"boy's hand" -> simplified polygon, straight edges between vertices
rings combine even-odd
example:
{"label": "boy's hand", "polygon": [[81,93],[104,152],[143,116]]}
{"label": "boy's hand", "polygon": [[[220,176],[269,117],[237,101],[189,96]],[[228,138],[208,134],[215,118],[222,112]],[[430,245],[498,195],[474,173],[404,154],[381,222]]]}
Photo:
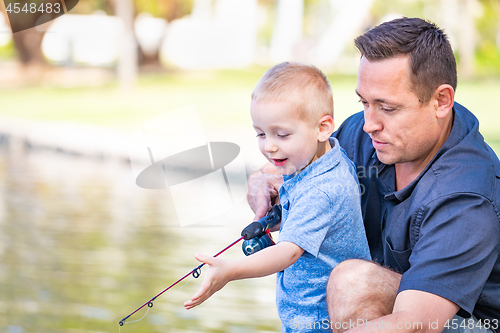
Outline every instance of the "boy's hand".
{"label": "boy's hand", "polygon": [[233,261],[225,261],[221,259],[196,254],[195,258],[200,261],[209,265],[208,271],[200,288],[190,300],[184,303],[185,309],[190,309],[202,303],[213,294],[222,288],[230,281],[248,278],[263,277],[283,270],[295,263],[304,252],[304,250],[294,243],[284,241],[272,246],[268,247],[252,255]]}
{"label": "boy's hand", "polygon": [[229,266],[230,266],[229,262],[213,257],[195,254],[195,258],[199,261],[208,264],[209,268],[201,286],[199,290],[194,294],[192,298],[184,303],[185,309],[190,309],[202,303],[213,294],[224,287],[230,280],[229,276],[230,270]]}

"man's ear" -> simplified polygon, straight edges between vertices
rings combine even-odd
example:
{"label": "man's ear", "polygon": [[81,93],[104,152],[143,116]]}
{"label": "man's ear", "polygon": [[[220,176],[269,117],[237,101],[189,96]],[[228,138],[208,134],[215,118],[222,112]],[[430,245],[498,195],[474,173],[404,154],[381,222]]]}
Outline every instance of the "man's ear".
{"label": "man's ear", "polygon": [[433,102],[436,109],[436,114],[437,118],[445,118],[451,111],[453,107],[454,103],[454,89],[448,84],[441,84],[436,90],[433,97]]}
{"label": "man's ear", "polygon": [[323,142],[327,141],[333,132],[335,127],[333,117],[329,115],[325,115],[319,120],[318,125],[318,141]]}

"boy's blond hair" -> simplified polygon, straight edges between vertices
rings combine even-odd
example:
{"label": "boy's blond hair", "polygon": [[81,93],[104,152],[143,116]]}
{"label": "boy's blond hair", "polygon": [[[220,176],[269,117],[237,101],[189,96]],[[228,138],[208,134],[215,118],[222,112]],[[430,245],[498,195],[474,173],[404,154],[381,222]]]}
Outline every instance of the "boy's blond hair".
{"label": "boy's blond hair", "polygon": [[252,101],[259,103],[274,103],[281,102],[288,103],[295,108],[298,115],[302,120],[315,123],[322,117],[326,115],[333,116],[333,100],[332,91],[328,79],[319,69],[312,65],[298,62],[283,62],[269,69],[259,81],[253,91],[252,96]]}

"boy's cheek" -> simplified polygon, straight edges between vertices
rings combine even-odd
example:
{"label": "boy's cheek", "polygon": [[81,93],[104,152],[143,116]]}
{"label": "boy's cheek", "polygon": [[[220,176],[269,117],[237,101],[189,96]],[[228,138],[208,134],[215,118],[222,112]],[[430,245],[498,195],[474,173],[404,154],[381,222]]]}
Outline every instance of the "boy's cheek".
{"label": "boy's cheek", "polygon": [[267,155],[265,151],[265,143],[263,142],[259,142],[259,149],[262,154],[267,157]]}

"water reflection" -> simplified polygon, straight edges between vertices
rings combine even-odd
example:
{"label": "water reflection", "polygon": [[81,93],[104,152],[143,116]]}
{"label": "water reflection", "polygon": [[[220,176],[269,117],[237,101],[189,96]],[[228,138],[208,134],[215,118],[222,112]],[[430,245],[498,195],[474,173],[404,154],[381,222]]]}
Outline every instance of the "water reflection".
{"label": "water reflection", "polygon": [[[166,191],[144,190],[135,186],[130,167],[122,162],[94,160],[82,157],[71,157],[51,152],[14,152],[3,146],[0,150],[0,331],[12,333],[37,332],[118,332],[118,321],[149,299],[195,267],[194,253],[214,254],[236,239],[242,227],[248,223],[252,216],[244,202],[222,218],[234,220],[228,227],[180,228]],[[280,326],[274,303],[274,277],[232,282],[200,307],[186,312],[182,305],[199,287],[202,279],[193,279],[179,291],[174,287],[167,298],[157,301],[146,318],[140,322],[123,326],[120,332],[277,332]],[[241,246],[237,245],[222,256],[226,259],[235,259],[243,256]],[[129,320],[140,319],[142,311]]]}

